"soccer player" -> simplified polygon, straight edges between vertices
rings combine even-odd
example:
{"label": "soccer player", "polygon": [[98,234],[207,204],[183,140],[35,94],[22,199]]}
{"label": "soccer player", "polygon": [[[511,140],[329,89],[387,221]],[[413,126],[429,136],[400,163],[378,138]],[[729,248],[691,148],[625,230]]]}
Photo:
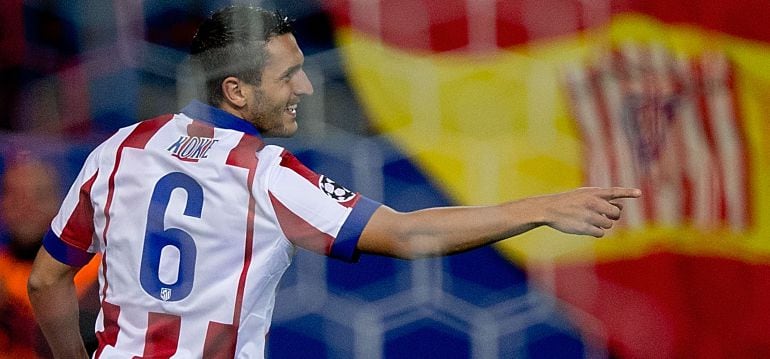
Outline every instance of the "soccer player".
{"label": "soccer player", "polygon": [[356,261],[361,252],[408,259],[457,253],[502,240],[543,225],[568,233],[601,237],[622,214],[618,199],[640,197],[640,191],[632,188],[583,188],[563,193],[534,197],[491,206],[434,208],[401,213],[347,189],[305,167],[285,149],[263,143],[263,137],[291,137],[297,129],[296,111],[302,97],[314,91],[303,69],[303,57],[287,19],[277,13],[249,7],[227,7],[203,22],[193,40],[191,55],[206,76],[205,102],[193,101],[176,114],[162,116],[121,129],[90,154],[45,237],[28,284],[36,317],[55,355],[61,358],[87,357],[77,330],[77,302],[71,278],[96,252],[101,252],[100,287],[101,311],[95,328],[100,343],[94,357],[262,357],[278,284],[297,246],[346,261]]}

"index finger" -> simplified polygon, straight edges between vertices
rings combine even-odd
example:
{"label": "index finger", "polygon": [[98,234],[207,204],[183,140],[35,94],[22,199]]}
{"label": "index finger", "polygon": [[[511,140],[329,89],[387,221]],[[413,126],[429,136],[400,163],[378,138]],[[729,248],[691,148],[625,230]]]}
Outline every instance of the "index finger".
{"label": "index finger", "polygon": [[640,197],[642,193],[640,189],[636,188],[618,187],[613,187],[611,188],[607,188],[604,192],[598,195],[604,199],[609,200],[621,198],[636,198]]}

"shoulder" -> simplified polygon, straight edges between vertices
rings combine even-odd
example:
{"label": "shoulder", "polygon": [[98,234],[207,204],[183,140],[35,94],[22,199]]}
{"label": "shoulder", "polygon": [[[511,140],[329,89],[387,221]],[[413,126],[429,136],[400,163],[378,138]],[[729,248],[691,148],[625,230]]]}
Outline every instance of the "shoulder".
{"label": "shoulder", "polygon": [[297,174],[312,182],[317,183],[319,175],[307,166],[291,152],[283,147],[270,145],[265,147],[259,155],[260,161],[264,161],[269,165],[266,166],[279,172],[286,171],[292,172]]}
{"label": "shoulder", "polygon": [[87,161],[91,161],[102,162],[104,155],[111,157],[123,147],[136,147],[138,143],[144,141],[153,134],[161,127],[170,121],[176,115],[172,114],[168,114],[162,116],[138,122],[134,124],[120,128],[114,132],[93,149],[89,156]]}
{"label": "shoulder", "polygon": [[274,145],[266,145],[257,151],[257,156],[261,164],[268,164],[272,166],[279,166],[283,160],[285,153],[289,153],[286,149],[280,146]]}

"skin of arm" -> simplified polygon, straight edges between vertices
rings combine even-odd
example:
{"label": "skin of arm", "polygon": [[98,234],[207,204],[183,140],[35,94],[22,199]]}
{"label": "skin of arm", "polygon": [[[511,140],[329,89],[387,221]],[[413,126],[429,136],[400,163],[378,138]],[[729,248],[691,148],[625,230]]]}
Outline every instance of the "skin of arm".
{"label": "skin of arm", "polygon": [[357,247],[361,252],[405,259],[411,259],[447,255],[463,252],[523,233],[543,225],[549,226],[564,233],[601,237],[620,218],[622,206],[618,200],[624,198],[637,198],[642,194],[639,189],[614,187],[610,188],[582,188],[567,192],[527,198],[491,206],[467,207],[438,207],[409,212],[398,212],[384,205],[376,210],[363,232]]}
{"label": "skin of arm", "polygon": [[79,268],[64,264],[53,258],[45,249],[41,248],[36,258],[28,282],[28,293],[36,319],[44,335],[50,346],[55,358],[89,358],[83,340],[80,335],[79,324],[79,310],[74,277]]}

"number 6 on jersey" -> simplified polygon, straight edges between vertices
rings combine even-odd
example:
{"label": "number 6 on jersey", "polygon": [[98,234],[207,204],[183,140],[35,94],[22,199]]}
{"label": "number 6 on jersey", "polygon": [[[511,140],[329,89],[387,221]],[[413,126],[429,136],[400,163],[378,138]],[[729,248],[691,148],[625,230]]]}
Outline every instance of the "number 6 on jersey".
{"label": "number 6 on jersey", "polygon": [[[178,301],[187,297],[192,290],[197,250],[193,238],[186,232],[177,228],[164,229],[165,215],[173,189],[181,188],[187,192],[187,201],[185,206],[184,215],[200,219],[203,202],[203,188],[191,177],[178,171],[166,175],[157,182],[153,191],[149,208],[141,261],[140,282],[143,290],[153,297],[165,301]],[[163,249],[168,246],[173,246],[180,252],[176,283],[164,283],[160,277],[160,266]]]}

